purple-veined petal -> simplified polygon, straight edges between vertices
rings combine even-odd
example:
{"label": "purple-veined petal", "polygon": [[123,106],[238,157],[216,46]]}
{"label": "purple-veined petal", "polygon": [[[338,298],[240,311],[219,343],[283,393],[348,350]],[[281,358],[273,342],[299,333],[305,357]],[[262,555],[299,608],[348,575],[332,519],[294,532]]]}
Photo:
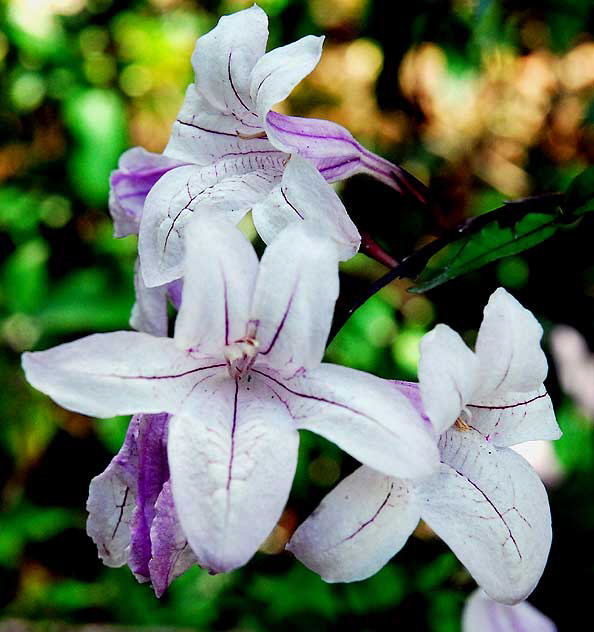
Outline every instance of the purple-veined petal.
{"label": "purple-veined petal", "polygon": [[134,282],[136,299],[132,311],[130,318],[130,325],[133,329],[156,336],[167,336],[168,330],[167,303],[167,295],[168,289],[166,285],[148,288],[145,284],[143,279],[138,258],[135,267]]}
{"label": "purple-veined petal", "polygon": [[499,447],[507,447],[527,441],[531,441],[540,439],[553,440],[560,438],[561,432],[557,423],[551,400],[542,384],[540,389],[532,392],[508,392],[489,397],[484,400],[474,400],[467,405],[467,409],[470,414],[469,424],[486,438]]}
{"label": "purple-veined petal", "polygon": [[265,121],[270,108],[274,105],[282,101],[290,94],[297,84],[313,70],[318,63],[321,56],[324,38],[308,35],[295,42],[272,50],[264,55],[256,64],[252,72],[250,80],[250,94],[255,105],[261,121]]}
{"label": "purple-veined petal", "polygon": [[200,564],[211,572],[225,572],[246,564],[275,526],[285,506],[295,471],[298,447],[298,433],[284,406],[252,375],[240,382],[220,375],[197,389],[185,409],[171,420],[168,444],[168,452],[174,501],[182,528]]}
{"label": "purple-veined petal", "polygon": [[534,316],[503,288],[498,288],[491,296],[485,309],[482,323],[479,329],[476,345],[476,354],[479,360],[479,373],[478,388],[475,398],[486,399],[495,394],[503,394],[509,392],[532,392],[540,388],[547,374],[547,361],[540,345],[542,334],[542,328]]}
{"label": "purple-veined petal", "polygon": [[110,188],[109,207],[114,223],[114,237],[124,237],[131,234],[137,234],[145,200],[149,191],[164,173],[184,163],[175,159],[161,154],[149,152],[140,147],[135,147],[123,153],[120,158],[117,170],[113,171],[110,178]]}
{"label": "purple-veined petal", "polygon": [[250,75],[260,58],[264,55],[268,36],[268,19],[266,13],[256,5],[221,18],[215,28],[198,39],[192,58],[192,64],[195,71],[196,83],[201,94],[210,102],[212,106],[225,113],[232,113],[240,120],[257,123],[258,119],[250,99]]}
{"label": "purple-veined petal", "polygon": [[255,118],[253,122],[243,122],[231,113],[225,114],[211,105],[198,93],[195,85],[191,84],[188,88],[182,105],[172,129],[172,133],[164,154],[173,158],[199,165],[206,166],[220,160],[222,157],[262,152],[272,152],[276,149],[268,140],[261,121]]}
{"label": "purple-veined petal", "polygon": [[286,374],[291,374],[300,369],[308,369],[318,365],[323,356],[339,287],[338,274],[338,255],[334,241],[315,235],[315,227],[302,223],[288,226],[266,249],[261,261],[251,309],[251,318],[256,327],[260,353],[258,361]]}
{"label": "purple-veined petal", "polygon": [[551,348],[557,369],[557,373],[562,388],[589,417],[594,418],[594,356],[590,351],[584,338],[576,329],[563,325],[555,326],[551,333],[550,340]]}
{"label": "purple-veined petal", "polygon": [[317,573],[327,582],[347,582],[365,579],[376,573],[381,568],[402,548],[419,521],[420,514],[411,483],[380,474],[367,467],[361,467],[341,482],[324,498],[319,506],[296,531],[286,547],[306,566]]}
{"label": "purple-veined petal", "polygon": [[251,371],[262,377],[269,390],[283,402],[299,428],[309,430],[330,440],[362,463],[388,475],[403,478],[420,478],[432,474],[438,466],[439,456],[432,430],[428,429],[408,400],[387,381],[366,373],[337,365],[323,364],[318,368],[285,380],[279,375],[259,369],[257,363]]}
{"label": "purple-veined petal", "polygon": [[151,557],[151,525],[155,516],[155,504],[165,482],[169,477],[166,449],[166,436],[168,425],[169,415],[165,414],[157,415],[142,415],[139,423],[136,443],[138,456],[138,474],[136,500],[136,507],[131,526],[131,543],[128,564],[138,580],[142,582],[150,579],[149,564]]}
{"label": "purple-veined petal", "polygon": [[439,435],[454,423],[475,391],[478,368],[478,362],[476,357],[463,341],[459,335],[446,325],[440,324],[422,338],[420,345],[420,357],[418,370],[421,396],[426,413]]}
{"label": "purple-veined petal", "polygon": [[89,513],[86,526],[87,532],[97,547],[100,559],[109,567],[120,567],[128,561],[131,537],[130,527],[136,502],[138,466],[138,455],[136,439],[141,416],[136,414],[130,421],[123,446],[108,466],[105,471],[91,480],[86,508]]}
{"label": "purple-veined petal", "polygon": [[413,406],[414,408],[428,426],[433,429],[433,427],[429,418],[426,414],[421,397],[420,385],[417,383],[397,380],[391,381],[391,382],[399,392],[403,394]]}
{"label": "purple-veined petal", "polygon": [[192,348],[200,351],[201,355],[220,354],[225,346],[246,335],[246,327],[249,317],[250,304],[258,271],[258,260],[252,245],[238,229],[225,219],[210,217],[197,217],[187,228],[188,243],[183,298],[175,328],[175,342],[181,348]]}
{"label": "purple-veined petal", "polygon": [[524,459],[510,449],[498,449],[473,430],[453,428],[440,437],[442,465],[438,474],[417,486],[422,518],[451,548],[479,584],[491,598],[503,603],[514,604],[526,598],[538,583],[545,566],[551,543],[551,527],[549,505],[545,489],[537,474]]}
{"label": "purple-veined petal", "polygon": [[139,235],[139,251],[145,283],[150,287],[170,282],[183,276],[183,265],[185,250],[184,234],[187,223],[198,213],[216,213],[235,223],[239,222],[252,206],[266,196],[281,177],[284,160],[277,151],[270,154],[252,155],[229,159],[203,168],[194,166],[181,167],[166,174],[152,190],[147,198]]}
{"label": "purple-veined petal", "polygon": [[132,414],[138,411],[145,413],[176,412],[185,398],[202,379],[221,370],[224,363],[211,358],[198,358],[175,347],[172,339],[152,336],[137,332],[115,332],[104,334],[96,334],[40,352],[23,354],[23,366],[27,379],[32,386],[45,393],[64,408],[95,417],[110,417],[115,415]]}
{"label": "purple-veined petal", "polygon": [[350,219],[344,206],[332,188],[324,179],[313,164],[295,154],[290,160],[284,172],[281,183],[263,200],[252,208],[253,221],[259,234],[265,242],[270,243],[288,224],[304,222],[312,223],[317,233],[326,236],[337,243],[340,260],[347,260],[356,254],[360,244],[360,235],[355,225]]}
{"label": "purple-veined petal", "polygon": [[152,557],[149,563],[150,581],[157,597],[161,597],[173,580],[181,575],[192,566],[197,564],[197,559],[189,545],[179,523],[175,509],[171,490],[170,481],[166,481],[155,505],[155,516],[151,526],[150,537],[152,545]]}
{"label": "purple-veined petal", "polygon": [[178,279],[171,282],[167,285],[167,293],[168,297],[175,309],[175,310],[179,311],[181,305],[183,288],[183,279]]}
{"label": "purple-veined petal", "polygon": [[519,603],[513,606],[505,605],[492,600],[482,591],[478,588],[468,599],[465,605],[462,618],[462,632],[557,632],[557,628],[553,622],[530,604],[526,602]]}
{"label": "purple-veined petal", "polygon": [[328,182],[333,182],[342,180],[356,174],[365,173],[379,180],[401,192],[410,194],[422,202],[426,199],[426,187],[402,168],[369,151],[356,141],[348,130],[338,124],[331,121],[283,115],[270,110],[266,118],[266,126],[268,137],[276,148],[287,153],[298,154],[312,162]]}

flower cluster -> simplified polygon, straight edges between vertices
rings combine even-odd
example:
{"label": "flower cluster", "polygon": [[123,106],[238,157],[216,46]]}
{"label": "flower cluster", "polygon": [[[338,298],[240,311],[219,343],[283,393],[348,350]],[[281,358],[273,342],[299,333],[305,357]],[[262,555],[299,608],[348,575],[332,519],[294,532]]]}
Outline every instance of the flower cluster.
{"label": "flower cluster", "polygon": [[[129,565],[139,581],[150,581],[158,597],[189,566],[198,564],[212,573],[229,571],[247,563],[277,524],[286,503],[296,468],[300,428],[310,430],[332,441],[363,465],[340,483],[294,533],[286,548],[327,581],[354,581],[374,574],[401,548],[421,518],[447,542],[489,597],[508,605],[522,600],[531,592],[542,574],[552,538],[547,495],[536,473],[509,447],[528,440],[558,438],[559,430],[544,385],[548,365],[540,346],[542,331],[535,318],[502,288],[488,302],[474,352],[446,325],[439,325],[422,339],[418,384],[385,380],[363,372],[322,362],[339,288],[338,263],[356,254],[361,236],[329,183],[363,171],[406,194],[422,195],[406,172],[361,147],[345,129],[331,122],[290,117],[271,111],[318,64],[323,39],[310,36],[266,53],[267,17],[257,6],[222,18],[214,30],[199,39],[192,59],[197,81],[190,85],[165,152],[160,156],[135,147],[124,154],[112,177],[110,203],[116,237],[137,233],[136,300],[131,319],[132,331],[97,334],[41,352],[24,354],[23,365],[29,382],[68,409],[96,417],[133,414],[124,445],[103,474],[91,481],[87,529],[107,566]],[[234,226],[250,209],[256,229],[267,246],[259,261],[251,242]],[[168,337],[168,300],[177,310],[173,337]]]}

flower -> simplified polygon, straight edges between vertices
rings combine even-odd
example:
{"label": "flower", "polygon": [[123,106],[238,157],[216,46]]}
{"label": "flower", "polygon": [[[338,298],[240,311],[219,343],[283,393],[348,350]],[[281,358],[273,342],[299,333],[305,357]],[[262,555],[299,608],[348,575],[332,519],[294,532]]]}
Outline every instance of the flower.
{"label": "flower", "polygon": [[197,81],[189,86],[164,155],[179,162],[158,179],[146,197],[140,225],[139,250],[145,284],[155,287],[180,277],[183,265],[184,227],[194,213],[212,211],[223,213],[236,223],[252,208],[255,226],[265,242],[269,242],[286,223],[308,218],[318,222],[323,230],[342,244],[341,258],[348,259],[356,253],[361,239],[338,198],[331,202],[332,213],[319,203],[303,210],[296,199],[287,195],[287,189],[319,191],[327,201],[336,196],[326,182],[339,180],[360,172],[370,173],[399,190],[416,191],[413,178],[396,166],[364,149],[347,130],[332,122],[283,116],[270,110],[273,105],[285,99],[293,89],[318,64],[324,38],[308,36],[288,45],[265,53],[268,31],[266,13],[255,6],[222,18],[212,31],[198,39],[192,59]]}
{"label": "flower", "polygon": [[287,547],[304,563],[328,581],[351,581],[371,576],[402,547],[421,517],[451,548],[485,592],[495,600],[511,604],[522,600],[533,590],[544,569],[551,542],[550,514],[546,491],[534,469],[508,446],[535,439],[554,439],[560,436],[550,400],[542,384],[548,367],[539,343],[543,331],[533,315],[501,288],[490,297],[479,332],[474,354],[456,333],[445,325],[438,325],[422,339],[419,366],[419,385],[397,382],[394,387],[406,394],[439,435],[441,462],[438,472],[426,480],[413,482],[391,477],[363,466],[339,484],[294,534]]}
{"label": "flower", "polygon": [[582,412],[586,414],[589,418],[594,419],[594,354],[589,350],[586,340],[578,331],[571,327],[564,325],[558,325],[552,330],[550,340],[552,353],[554,358],[561,387],[575,402]]}
{"label": "flower", "polygon": [[171,491],[166,450],[166,440],[169,418],[167,414],[152,415],[135,415],[130,423],[124,444],[105,471],[91,481],[87,506],[89,513],[86,530],[97,546],[100,558],[110,567],[118,567],[128,563],[138,580],[142,582],[150,581],[159,598],[172,581],[196,563],[196,559],[185,538],[175,512]]}
{"label": "flower", "polygon": [[556,632],[557,628],[552,621],[527,602],[522,602],[513,606],[503,605],[492,600],[480,590],[476,590],[468,599],[464,608],[462,620],[462,632],[512,632],[524,630],[528,632]]}
{"label": "flower", "polygon": [[187,252],[183,296],[173,339],[136,332],[97,334],[41,352],[23,354],[23,365],[29,382],[68,409],[100,417],[141,412],[145,414],[170,413],[167,446],[171,491],[182,531],[200,564],[213,572],[227,571],[246,563],[277,523],[288,496],[296,465],[299,428],[313,431],[336,443],[357,459],[388,475],[411,478],[429,475],[438,465],[437,447],[430,431],[418,422],[418,414],[404,396],[390,384],[369,374],[321,362],[338,291],[337,251],[331,241],[313,234],[305,223],[289,226],[266,250],[260,262],[247,238],[225,220],[199,216],[188,228],[191,246]]}

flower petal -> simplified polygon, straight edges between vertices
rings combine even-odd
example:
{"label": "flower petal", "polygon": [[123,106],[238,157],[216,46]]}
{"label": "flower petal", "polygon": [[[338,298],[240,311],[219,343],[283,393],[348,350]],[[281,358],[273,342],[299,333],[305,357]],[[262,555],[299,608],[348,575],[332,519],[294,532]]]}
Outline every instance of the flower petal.
{"label": "flower petal", "polygon": [[530,632],[557,632],[557,628],[553,622],[530,604],[526,602],[519,603],[513,606],[504,605],[490,599],[484,592],[478,589],[468,599],[464,608],[462,620],[462,632],[519,632],[523,631]]}
{"label": "flower petal", "polygon": [[138,258],[135,266],[134,283],[136,300],[132,309],[130,320],[130,325],[133,329],[156,336],[167,336],[168,330],[167,301],[167,295],[168,289],[166,285],[148,288],[145,284],[143,279]]}
{"label": "flower petal", "polygon": [[224,364],[210,359],[200,359],[179,351],[170,338],[160,338],[137,332],[115,332],[106,334],[96,334],[40,352],[23,354],[23,367],[30,384],[48,395],[64,408],[92,416],[105,417],[134,413],[140,411],[144,413],[175,412],[192,389],[205,377],[219,371]]}
{"label": "flower petal", "polygon": [[428,429],[408,400],[387,381],[363,372],[337,365],[323,364],[318,368],[285,380],[279,375],[261,370],[256,366],[251,370],[262,376],[267,386],[284,404],[300,429],[310,430],[333,442],[362,463],[388,475],[403,478],[419,478],[432,474],[438,466],[438,451],[432,431]]}
{"label": "flower petal", "polygon": [[114,223],[114,237],[124,237],[131,234],[137,234],[144,204],[147,195],[150,190],[163,174],[184,163],[170,157],[155,153],[149,152],[140,147],[135,147],[123,153],[120,158],[117,170],[113,171],[110,178],[110,188],[109,207]]}
{"label": "flower petal", "polygon": [[270,110],[266,117],[266,127],[269,140],[279,150],[292,154],[297,153],[314,164],[327,181],[332,182],[342,180],[356,174],[365,173],[404,193],[408,193],[424,203],[426,196],[426,187],[410,174],[400,167],[369,151],[356,141],[348,130],[334,122],[325,120],[288,116]]}
{"label": "flower petal", "polygon": [[167,414],[142,415],[138,428],[138,435],[136,440],[138,456],[138,477],[136,499],[136,506],[131,527],[132,535],[129,560],[129,566],[139,581],[148,581],[150,577],[149,564],[151,557],[151,525],[155,516],[155,504],[165,482],[169,477],[166,449],[166,436],[169,418]]}
{"label": "flower petal", "polygon": [[86,508],[89,513],[86,526],[87,532],[97,547],[100,559],[109,567],[120,567],[128,561],[131,537],[130,527],[136,502],[138,466],[138,456],[136,437],[141,416],[136,414],[130,422],[123,446],[103,473],[93,478],[90,484]]}
{"label": "flower petal", "polygon": [[225,377],[217,377],[197,389],[185,410],[171,420],[168,449],[173,495],[181,525],[200,564],[211,572],[225,572],[246,564],[275,526],[284,508],[295,472],[298,446],[298,433],[284,407],[253,378],[240,383]]}
{"label": "flower petal", "polygon": [[439,435],[453,424],[464,408],[475,390],[478,367],[477,359],[458,334],[446,325],[440,324],[422,338],[420,345],[420,357],[418,371],[421,395],[426,413]]}
{"label": "flower petal", "polygon": [[527,441],[531,441],[540,439],[553,440],[560,438],[561,432],[556,420],[552,401],[542,385],[538,391],[520,393],[510,392],[490,397],[486,400],[478,400],[468,404],[467,408],[471,415],[469,423],[486,438],[499,447],[507,447]]}
{"label": "flower petal", "polygon": [[224,157],[275,151],[275,147],[269,142],[263,127],[263,122],[258,119],[244,121],[232,114],[225,114],[213,106],[197,92],[197,85],[191,84],[188,88],[180,110],[172,128],[172,133],[164,154],[176,159],[204,166],[214,163]]}
{"label": "flower petal", "polygon": [[157,597],[161,597],[173,580],[197,563],[197,559],[189,545],[179,523],[174,504],[170,481],[166,481],[155,505],[155,516],[151,526],[150,537],[152,545],[152,557],[149,563],[150,579]]}
{"label": "flower petal", "polygon": [[335,241],[339,249],[340,260],[347,260],[356,254],[360,244],[360,236],[356,227],[349,217],[345,208],[338,196],[320,174],[314,165],[297,155],[293,155],[290,160],[283,175],[281,183],[263,200],[252,208],[252,214],[255,226],[259,234],[265,242],[269,243],[290,223],[306,221],[313,223],[320,235],[327,236]]}
{"label": "flower petal", "polygon": [[260,346],[258,361],[287,374],[317,366],[323,357],[339,287],[338,274],[338,254],[334,242],[316,235],[312,226],[302,223],[288,226],[268,247],[262,257],[251,309],[252,319],[257,328],[256,336]]}
{"label": "flower petal", "polygon": [[382,475],[367,467],[361,467],[345,479],[324,498],[319,506],[312,514],[296,531],[286,547],[306,566],[317,573],[327,582],[347,582],[365,579],[376,573],[402,548],[419,521],[420,515],[411,483]]}
{"label": "flower petal", "polygon": [[256,110],[262,121],[266,121],[266,115],[272,106],[284,100],[292,91],[299,82],[313,70],[318,63],[321,56],[324,38],[308,35],[295,42],[272,50],[263,56],[257,63],[252,72],[250,80],[250,95],[256,106]]}
{"label": "flower petal", "polygon": [[550,338],[551,348],[557,369],[558,378],[564,391],[573,398],[577,405],[590,417],[594,419],[594,356],[590,351],[584,337],[576,330],[563,324],[553,328]]}
{"label": "flower petal", "polygon": [[197,217],[187,228],[189,243],[187,250],[183,297],[175,328],[175,342],[181,348],[199,350],[202,355],[221,354],[224,347],[241,337],[245,336],[251,300],[258,271],[258,259],[250,242],[236,227],[224,219],[211,217]]}
{"label": "flower petal", "polygon": [[438,474],[418,486],[418,496],[421,503],[421,517],[450,547],[489,596],[502,603],[513,604],[525,599],[538,583],[545,566],[551,543],[550,511],[546,491],[538,476],[524,459],[511,450],[496,448],[475,431],[462,431],[454,427],[440,438],[443,464]]}
{"label": "flower petal", "polygon": [[222,112],[231,112],[241,119],[258,121],[250,99],[250,74],[265,52],[268,35],[268,19],[266,13],[256,5],[221,18],[215,28],[198,39],[192,59],[197,84],[201,93],[211,104]]}
{"label": "flower petal", "polygon": [[271,155],[234,158],[224,163],[219,163],[203,168],[192,166],[181,167],[166,174],[152,190],[147,198],[140,228],[139,241],[139,251],[145,283],[150,287],[164,284],[183,276],[184,240],[185,227],[194,215],[205,213],[218,213],[237,224],[253,205],[265,197],[280,179],[284,162],[278,159],[278,151]]}
{"label": "flower petal", "polygon": [[474,397],[485,399],[494,394],[503,394],[509,392],[531,392],[540,388],[547,374],[547,361],[540,345],[542,334],[542,328],[531,312],[526,309],[503,288],[498,288],[491,296],[484,312],[484,317],[478,333],[476,351],[480,366],[479,371],[478,391]]}

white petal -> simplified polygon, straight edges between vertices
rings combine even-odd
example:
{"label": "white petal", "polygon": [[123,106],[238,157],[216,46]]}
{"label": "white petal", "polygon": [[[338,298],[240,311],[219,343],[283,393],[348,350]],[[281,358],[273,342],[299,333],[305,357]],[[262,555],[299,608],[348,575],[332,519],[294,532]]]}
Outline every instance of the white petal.
{"label": "white petal", "polygon": [[250,304],[258,270],[258,260],[252,245],[238,229],[226,220],[212,217],[197,217],[187,228],[188,243],[182,302],[175,326],[175,342],[178,347],[186,349],[192,348],[203,355],[220,354],[225,346],[246,335]]}
{"label": "white petal", "polygon": [[557,374],[563,390],[574,399],[578,406],[590,417],[594,417],[594,356],[590,351],[584,338],[576,329],[563,325],[554,327],[550,337],[551,348],[557,369]]}
{"label": "white petal", "polygon": [[130,321],[130,325],[133,329],[156,336],[167,336],[168,328],[167,305],[167,285],[160,286],[149,288],[145,285],[140,268],[138,258],[135,267],[134,281],[136,300],[132,310]]}
{"label": "white petal", "polygon": [[295,154],[290,160],[283,175],[281,184],[274,189],[264,200],[253,207],[252,212],[254,223],[259,234],[265,242],[270,243],[289,223],[309,222],[315,225],[317,232],[332,239],[337,243],[340,260],[347,260],[356,254],[360,244],[360,236],[356,227],[349,217],[345,208],[337,195],[313,164]]}
{"label": "white petal", "polygon": [[[284,402],[299,428],[312,431],[330,440],[364,464],[387,475],[403,478],[420,478],[434,473],[438,465],[438,450],[432,434],[407,399],[387,381],[354,369],[323,363],[319,368],[286,380],[269,372],[265,381],[270,390]],[[265,376],[256,366],[253,371]]]}
{"label": "white petal", "polygon": [[120,567],[128,561],[131,537],[130,527],[136,503],[138,456],[136,437],[141,415],[134,415],[128,428],[123,446],[103,473],[93,478],[90,484],[86,508],[89,513],[86,526],[87,532],[97,547],[99,556],[108,567]]}
{"label": "white petal", "polygon": [[315,68],[321,56],[324,38],[310,35],[288,45],[270,51],[259,60],[252,72],[250,86],[250,93],[262,121],[266,120],[266,115],[272,106],[284,100],[292,91],[297,84]]}
{"label": "white petal", "polygon": [[525,599],[538,583],[545,566],[551,543],[551,529],[549,505],[545,489],[538,476],[524,459],[510,449],[498,449],[473,430],[464,431],[454,428],[440,437],[443,464],[438,474],[418,486],[418,497],[421,504],[421,517],[450,547],[489,596],[502,603],[513,604]]}
{"label": "white petal", "polygon": [[557,628],[553,622],[530,604],[526,602],[519,603],[513,606],[504,605],[492,600],[479,589],[472,594],[467,601],[463,612],[462,623],[462,632],[556,632]]}
{"label": "white petal", "polygon": [[288,226],[266,250],[262,258],[251,310],[252,319],[257,326],[256,336],[260,346],[259,361],[275,368],[285,374],[317,366],[323,357],[339,287],[338,274],[338,256],[334,242],[314,235],[312,227],[302,224]]}
{"label": "white petal", "polygon": [[171,420],[168,449],[173,494],[178,515],[184,532],[201,565],[212,572],[225,572],[246,564],[275,526],[285,506],[295,471],[298,447],[298,433],[282,404],[259,387],[256,379],[239,383],[227,378],[218,378],[206,387],[195,391],[191,406]]}
{"label": "white petal", "polygon": [[420,345],[420,357],[418,370],[421,395],[425,410],[439,435],[452,425],[464,408],[475,390],[476,386],[478,363],[477,359],[458,334],[446,325],[440,324],[422,338]]}
{"label": "white petal", "polygon": [[469,424],[499,447],[506,447],[524,442],[540,439],[554,440],[560,438],[561,432],[557,423],[551,400],[543,386],[537,391],[520,393],[514,392],[508,392],[490,397],[485,400],[473,400],[467,407],[470,414]]}
{"label": "white petal", "polygon": [[327,582],[347,582],[365,579],[376,573],[381,568],[402,548],[419,521],[419,512],[412,485],[408,482],[382,475],[367,467],[361,467],[345,479],[324,498],[319,506],[296,531],[286,547],[306,566],[317,573]]}
{"label": "white petal", "polygon": [[263,165],[268,162],[243,157],[205,167],[187,166],[178,168],[163,176],[147,197],[139,234],[139,251],[145,283],[150,287],[164,284],[183,276],[184,240],[185,227],[194,215],[206,213],[217,213],[237,224],[254,204],[266,196],[280,178],[284,164],[278,161],[279,152],[274,152],[270,162],[270,168],[256,171],[258,163]]}
{"label": "white petal", "polygon": [[170,157],[199,165],[205,166],[218,161],[221,157],[271,151],[275,149],[268,140],[263,128],[263,123],[257,119],[250,122],[241,120],[230,113],[226,114],[214,107],[199,94],[196,87],[193,83],[187,89],[185,98],[172,129],[172,133],[164,153]]}
{"label": "white petal", "polygon": [[232,112],[240,119],[258,121],[251,102],[249,90],[250,74],[259,59],[264,55],[268,36],[268,21],[266,13],[256,5],[249,8],[221,18],[214,29],[198,39],[192,59],[199,91],[213,106],[224,112]]}
{"label": "white petal", "polygon": [[96,334],[40,352],[23,354],[23,368],[30,384],[48,395],[64,408],[92,416],[103,417],[137,413],[175,412],[186,396],[198,382],[208,375],[221,370],[221,363],[211,359],[199,359],[177,349],[170,338],[154,337],[140,332],[115,332],[106,334]]}
{"label": "white petal", "polygon": [[484,312],[484,317],[478,333],[476,348],[476,352],[480,365],[480,375],[477,396],[484,399],[496,393],[501,394],[511,391],[516,392],[527,392],[539,390],[547,374],[547,363],[546,358],[540,346],[540,340],[542,336],[542,328],[531,312],[526,309],[503,288],[498,288],[491,296]]}

